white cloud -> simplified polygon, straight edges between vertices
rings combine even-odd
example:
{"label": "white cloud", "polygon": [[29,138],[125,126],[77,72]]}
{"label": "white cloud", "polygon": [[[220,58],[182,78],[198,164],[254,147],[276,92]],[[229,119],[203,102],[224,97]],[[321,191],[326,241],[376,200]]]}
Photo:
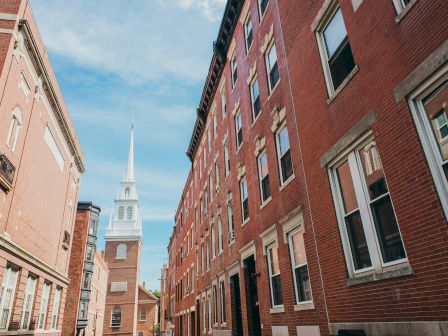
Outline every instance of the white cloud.
{"label": "white cloud", "polygon": [[[146,81],[164,81],[170,76],[180,80],[197,82],[203,80],[208,67],[212,46],[203,43],[204,40],[213,40],[217,33],[216,23],[209,20],[215,20],[225,0],[181,0],[176,6],[171,0],[167,3],[163,2],[140,0],[127,1],[123,0],[81,0],[73,1],[51,0],[31,0],[46,47],[52,52],[66,58],[81,66],[114,74],[132,83],[138,83]],[[184,10],[198,8],[203,12],[203,17],[196,15],[187,15]]]}

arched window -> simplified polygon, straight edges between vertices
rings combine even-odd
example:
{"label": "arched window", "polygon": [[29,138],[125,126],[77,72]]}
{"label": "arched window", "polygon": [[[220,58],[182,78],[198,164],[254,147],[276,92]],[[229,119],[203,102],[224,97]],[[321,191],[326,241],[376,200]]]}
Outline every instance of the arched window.
{"label": "arched window", "polygon": [[124,218],[124,206],[120,206],[118,209],[118,220],[123,220]]}
{"label": "arched window", "polygon": [[121,308],[119,307],[115,307],[112,309],[111,318],[111,327],[120,327],[121,325]]}
{"label": "arched window", "polygon": [[125,198],[129,198],[130,196],[130,189],[131,188],[127,187],[125,189]]}
{"label": "arched window", "polygon": [[14,153],[17,142],[19,134],[22,124],[22,113],[19,107],[16,107],[12,113],[12,116],[6,144]]}
{"label": "arched window", "polygon": [[127,220],[132,220],[133,216],[133,208],[132,206],[128,206],[127,209]]}
{"label": "arched window", "polygon": [[127,246],[124,244],[119,244],[117,248],[116,259],[126,259],[127,251]]}

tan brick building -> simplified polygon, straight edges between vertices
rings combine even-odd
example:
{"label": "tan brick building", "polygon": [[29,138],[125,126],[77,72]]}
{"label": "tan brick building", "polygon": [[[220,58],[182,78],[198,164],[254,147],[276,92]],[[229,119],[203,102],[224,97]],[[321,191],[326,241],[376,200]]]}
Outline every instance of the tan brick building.
{"label": "tan brick building", "polygon": [[94,266],[94,261],[96,249],[97,232],[99,221],[100,211],[100,207],[90,202],[79,202],[77,208],[75,224],[75,228],[73,233],[72,248],[70,259],[69,272],[70,285],[68,289],[66,304],[66,308],[62,333],[67,336],[84,335],[88,322],[88,309],[92,296],[92,285]]}
{"label": "tan brick building", "polygon": [[0,303],[0,334],[17,334],[20,328],[20,335],[61,335],[67,289],[69,282],[68,273],[72,234],[74,227],[74,210],[77,203],[80,175],[84,171],[82,154],[79,143],[38,30],[28,1],[22,0],[0,1],[0,197],[0,281],[2,293]]}
{"label": "tan brick building", "polygon": [[109,272],[107,265],[104,259],[104,252],[100,253],[96,250],[94,258],[94,262],[93,275],[92,279],[90,300],[88,308],[88,324],[85,330],[85,336],[99,336],[103,335],[104,318],[107,287],[107,283]]}
{"label": "tan brick building", "polygon": [[137,332],[137,336],[153,336],[153,330],[154,326],[158,323],[159,315],[159,300],[151,291],[147,290],[144,285],[139,285],[138,298],[138,315]]}
{"label": "tan brick building", "polygon": [[117,198],[115,200],[115,210],[105,234],[105,259],[110,270],[107,291],[103,335],[136,335],[137,331],[138,297],[138,289],[140,269],[141,249],[143,240],[141,224],[139,213],[139,203],[134,172],[133,145],[133,128],[132,126],[127,170],[121,183]]}

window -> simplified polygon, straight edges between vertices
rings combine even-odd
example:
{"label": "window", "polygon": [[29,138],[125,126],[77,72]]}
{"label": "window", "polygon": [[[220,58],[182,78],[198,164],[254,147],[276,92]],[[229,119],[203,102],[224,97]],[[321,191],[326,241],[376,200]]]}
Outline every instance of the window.
{"label": "window", "polygon": [[22,330],[26,330],[29,328],[34,300],[36,288],[37,280],[36,278],[30,275],[27,279],[25,290],[23,307],[21,319],[20,327]]}
{"label": "window", "polygon": [[89,273],[85,272],[83,277],[83,281],[82,288],[85,289],[90,289],[92,273]]}
{"label": "window", "polygon": [[395,9],[398,15],[399,14],[407,7],[407,6],[411,1],[412,0],[393,0],[393,2]]}
{"label": "window", "polygon": [[251,17],[249,14],[244,24],[244,28],[246,47],[246,52],[248,52],[252,44],[253,40],[252,24]]}
{"label": "window", "polygon": [[61,289],[59,288],[57,288],[55,292],[53,303],[52,313],[51,318],[51,328],[52,330],[56,330],[57,328],[58,319],[59,315],[59,309],[60,303]]}
{"label": "window", "polygon": [[207,305],[208,309],[207,318],[209,332],[213,331],[212,330],[212,304],[211,299],[209,294],[207,297]]}
{"label": "window", "polygon": [[293,174],[293,169],[290,148],[288,132],[286,125],[284,125],[277,134],[277,141],[278,161],[280,173],[281,184],[285,183]]}
{"label": "window", "polygon": [[264,15],[267,7],[269,3],[269,0],[258,0],[259,12],[260,12],[260,16],[262,19]]}
{"label": "window", "polygon": [[88,302],[84,301],[81,301],[80,304],[79,312],[78,313],[78,317],[79,319],[83,319],[87,318],[88,310]]}
{"label": "window", "polygon": [[129,198],[130,196],[130,189],[131,188],[127,187],[125,189],[125,198]]}
{"label": "window", "polygon": [[318,39],[321,55],[323,59],[322,62],[324,65],[324,74],[326,79],[328,91],[330,95],[337,89],[348,76],[355,67],[355,64],[347,34],[341,10],[338,6],[318,34]]}
{"label": "window", "polygon": [[86,255],[85,259],[88,261],[93,261],[94,255],[94,247],[90,245],[88,245],[86,249]]}
{"label": "window", "polygon": [[146,321],[146,309],[141,309],[140,312],[140,321]]}
{"label": "window", "polygon": [[216,324],[218,323],[218,301],[217,297],[218,297],[217,293],[217,289],[216,285],[213,285],[213,318],[213,323]]}
{"label": "window", "polygon": [[230,171],[230,161],[229,148],[227,143],[224,148],[224,152],[225,166],[225,172],[226,178],[229,175]]}
{"label": "window", "polygon": [[202,275],[204,274],[205,270],[205,258],[204,249],[204,245],[202,242],[201,247],[201,271]]}
{"label": "window", "polygon": [[49,296],[50,292],[50,284],[48,283],[44,283],[44,286],[43,286],[41,299],[39,313],[37,328],[38,330],[42,330],[45,329],[45,325],[48,307]]}
{"label": "window", "polygon": [[204,191],[204,215],[207,215],[208,211],[208,195],[207,188],[205,188]]}
{"label": "window", "polygon": [[210,242],[208,238],[206,240],[206,268],[208,272],[210,269],[210,245],[209,241]]}
{"label": "window", "polygon": [[222,119],[224,119],[226,115],[227,112],[226,107],[226,97],[224,84],[221,89],[221,109]]}
{"label": "window", "polygon": [[236,146],[238,150],[242,144],[243,140],[242,120],[242,117],[240,112],[237,112],[236,117],[235,115],[235,120],[236,138]]}
{"label": "window", "polygon": [[233,209],[231,205],[228,205],[227,208],[228,222],[229,238],[228,236],[229,243],[234,241],[235,238],[234,223]]}
{"label": "window", "polygon": [[220,188],[220,173],[219,164],[217,161],[215,164],[215,174],[216,190],[218,191]]}
{"label": "window", "polygon": [[233,89],[235,85],[238,78],[237,61],[236,57],[236,53],[234,53],[231,59],[231,73],[232,87]]}
{"label": "window", "polygon": [[218,134],[218,125],[216,111],[213,114],[213,121],[214,133],[213,131],[214,135],[214,139],[216,139]]}
{"label": "window", "polygon": [[218,253],[220,254],[223,250],[223,236],[222,225],[222,221],[220,217],[218,219]]}
{"label": "window", "polygon": [[144,333],[143,332],[139,332],[138,335],[139,336],[144,336]]}
{"label": "window", "polygon": [[119,307],[115,307],[112,309],[111,316],[111,327],[120,327],[121,325],[121,308]]}
{"label": "window", "polygon": [[267,246],[267,254],[268,264],[269,278],[271,297],[272,306],[277,307],[282,305],[282,296],[280,278],[280,271],[278,257],[277,247],[274,243]]}
{"label": "window", "polygon": [[133,206],[128,206],[127,209],[127,220],[132,220],[133,218]]}
{"label": "window", "polygon": [[211,129],[210,126],[207,130],[207,149],[209,154],[211,151],[211,143],[212,137],[211,133]]}
{"label": "window", "polygon": [[351,256],[350,270],[356,272],[393,264],[404,260],[406,256],[395,214],[376,145],[374,139],[369,139],[353,150],[336,166],[331,169],[341,232],[344,238],[342,243]]}
{"label": "window", "polygon": [[124,218],[124,206],[119,206],[118,209],[118,220],[123,220]]}
{"label": "window", "polygon": [[242,214],[242,218],[243,222],[244,222],[249,219],[249,213],[248,192],[246,176],[245,178],[244,176],[240,183],[241,203]]}
{"label": "window", "polygon": [[258,167],[259,173],[260,189],[261,203],[263,204],[264,203],[270,198],[271,194],[270,190],[269,173],[268,169],[267,156],[266,152],[263,152],[258,158]]}
{"label": "window", "polygon": [[299,304],[305,302],[312,301],[311,291],[311,287],[308,270],[307,261],[304,244],[303,233],[297,232],[288,235],[288,240],[292,266],[294,283],[296,298],[296,302]]}
{"label": "window", "polygon": [[97,228],[97,221],[92,219],[91,218],[89,225],[89,235],[94,236],[96,236]]}
{"label": "window", "polygon": [[210,174],[209,177],[209,188],[210,198],[210,202],[213,202],[214,194],[214,183],[212,174]]}
{"label": "window", "polygon": [[219,282],[221,301],[220,300],[221,317],[221,323],[226,323],[226,311],[225,292],[225,285],[224,281]]}
{"label": "window", "polygon": [[193,294],[194,290],[194,266],[192,266],[191,269],[191,291]]}
{"label": "window", "polygon": [[279,81],[280,77],[279,69],[278,65],[276,47],[275,48],[275,43],[273,43],[268,50],[265,57],[266,57],[266,67],[268,74],[267,74],[269,86],[269,92],[272,92]]}
{"label": "window", "polygon": [[117,248],[116,259],[126,259],[127,255],[127,248],[126,244],[120,243]]}
{"label": "window", "polygon": [[46,126],[44,137],[44,139],[48,146],[60,169],[62,172],[64,165],[64,157],[52,133],[48,126]]}
{"label": "window", "polygon": [[251,82],[250,87],[251,100],[252,108],[253,121],[255,121],[258,117],[261,111],[261,106],[259,92],[259,88],[258,79],[256,78]]}
{"label": "window", "polygon": [[16,107],[12,113],[12,116],[6,143],[7,145],[11,150],[13,153],[15,150],[19,135],[20,130],[22,126],[22,113],[20,109],[21,108]]}
{"label": "window", "polygon": [[215,227],[213,224],[211,227],[211,245],[212,255],[212,259],[214,259],[216,255],[216,240],[215,231]]}
{"label": "window", "polygon": [[19,273],[17,269],[13,269],[12,267],[7,267],[4,275],[1,289],[0,306],[0,330],[8,330],[14,299],[16,291],[18,276]]}
{"label": "window", "polygon": [[204,145],[203,152],[203,167],[204,173],[206,169],[207,155],[207,151],[205,146]]}

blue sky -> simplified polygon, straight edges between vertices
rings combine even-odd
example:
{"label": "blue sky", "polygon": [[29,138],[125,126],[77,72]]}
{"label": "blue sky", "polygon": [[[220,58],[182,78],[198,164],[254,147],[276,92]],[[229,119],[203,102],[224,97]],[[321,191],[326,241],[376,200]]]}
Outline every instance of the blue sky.
{"label": "blue sky", "polygon": [[166,260],[166,246],[174,223],[173,218],[190,165],[189,161],[185,155],[195,118],[195,114],[212,54],[212,42],[216,38],[225,0],[30,0],[43,39],[48,51],[66,103],[70,112],[85,155],[86,172],[82,177],[80,200],[90,200],[102,206],[102,213],[99,236],[99,249],[105,248],[103,236],[118,188],[126,166],[131,119],[135,120],[135,168],[143,222],[144,244],[142,256],[141,279],[152,289],[159,288],[160,268]]}

